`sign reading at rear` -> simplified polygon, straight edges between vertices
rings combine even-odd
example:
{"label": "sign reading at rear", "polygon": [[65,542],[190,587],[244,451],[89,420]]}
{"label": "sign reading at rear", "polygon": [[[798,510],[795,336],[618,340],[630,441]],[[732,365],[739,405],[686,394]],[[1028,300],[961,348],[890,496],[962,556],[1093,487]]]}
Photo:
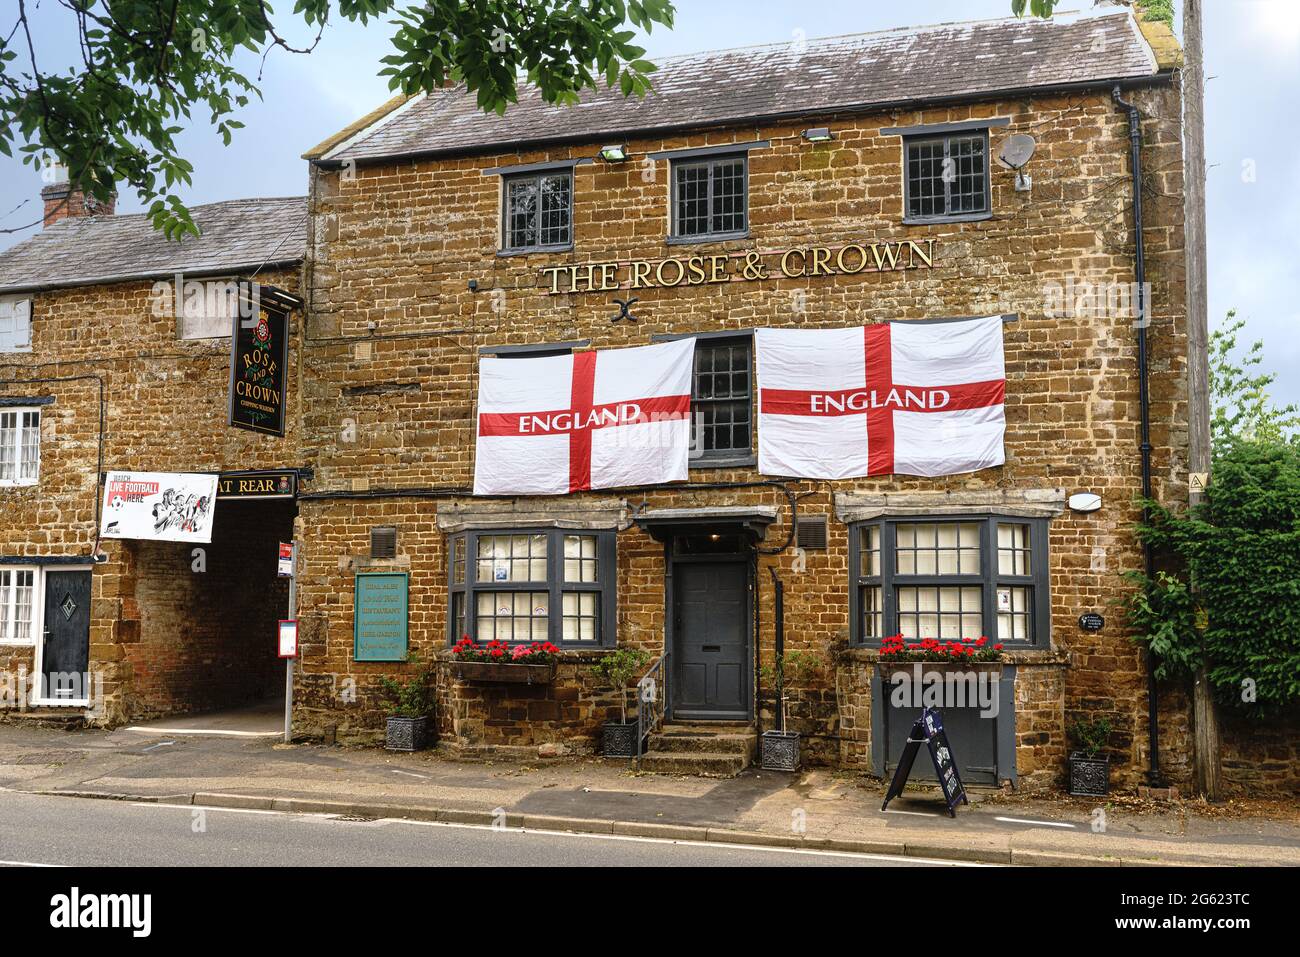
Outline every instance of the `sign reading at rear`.
{"label": "sign reading at rear", "polygon": [[221,473],[217,490],[217,498],[222,500],[233,499],[290,498],[295,497],[297,474],[293,469],[285,470]]}
{"label": "sign reading at rear", "polygon": [[386,572],[382,573],[360,573],[356,575],[354,617],[354,661],[405,661],[407,657],[408,617],[408,573]]}

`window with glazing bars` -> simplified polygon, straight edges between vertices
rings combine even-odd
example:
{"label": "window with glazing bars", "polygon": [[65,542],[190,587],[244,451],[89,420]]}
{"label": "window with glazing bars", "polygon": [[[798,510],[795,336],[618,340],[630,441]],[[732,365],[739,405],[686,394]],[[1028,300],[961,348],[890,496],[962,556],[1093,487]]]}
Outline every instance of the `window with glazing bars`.
{"label": "window with glazing bars", "polygon": [[0,644],[30,644],[34,642],[32,628],[35,591],[36,572],[33,568],[12,567],[0,569]]}
{"label": "window with glazing bars", "polygon": [[572,245],[572,171],[565,170],[507,177],[504,181],[504,203],[503,218],[504,228],[503,249],[510,252],[564,248]]}
{"label": "window with glazing bars", "polygon": [[747,158],[742,155],[673,163],[673,202],[672,233],[674,237],[720,238],[744,234],[747,228]]}
{"label": "window with glazing bars", "polygon": [[932,638],[943,640],[973,639],[985,636],[994,641],[1029,646],[1047,644],[1049,614],[1046,555],[1046,521],[973,516],[935,520],[920,518],[885,519],[852,527],[851,573],[854,577],[854,641],[872,644],[897,633],[910,641]]}
{"label": "window with glazing bars", "polygon": [[698,339],[694,355],[694,378],[692,400],[692,458],[705,460],[746,456],[751,453],[751,425],[752,413],[751,390],[751,362],[752,338],[714,340]]}
{"label": "window with glazing bars", "polygon": [[39,477],[40,451],[40,409],[10,409],[0,409],[0,485],[26,485],[36,483]]}
{"label": "window with glazing bars", "polygon": [[512,643],[543,641],[589,647],[613,643],[614,532],[608,531],[546,530],[466,531],[451,537],[449,544],[449,638],[452,642],[467,634],[480,643],[496,640]]}
{"label": "window with glazing bars", "polygon": [[905,139],[906,163],[905,187],[906,197],[906,214],[909,219],[940,219],[971,216],[987,213],[990,208],[988,168],[988,142],[987,131],[959,135]]}

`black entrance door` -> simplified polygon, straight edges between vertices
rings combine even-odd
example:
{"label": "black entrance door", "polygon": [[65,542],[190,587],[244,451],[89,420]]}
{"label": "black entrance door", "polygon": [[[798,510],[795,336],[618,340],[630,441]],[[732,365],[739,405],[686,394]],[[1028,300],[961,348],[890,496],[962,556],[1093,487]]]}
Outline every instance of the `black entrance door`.
{"label": "black entrance door", "polygon": [[675,562],[673,588],[673,717],[691,719],[744,719],[749,716],[750,676],[748,566],[744,561],[716,562],[711,561]]}
{"label": "black entrance door", "polygon": [[44,631],[42,655],[42,669],[46,687],[42,695],[48,699],[81,699],[89,696],[88,657],[90,614],[91,574],[89,570],[73,571],[46,571],[45,578]]}

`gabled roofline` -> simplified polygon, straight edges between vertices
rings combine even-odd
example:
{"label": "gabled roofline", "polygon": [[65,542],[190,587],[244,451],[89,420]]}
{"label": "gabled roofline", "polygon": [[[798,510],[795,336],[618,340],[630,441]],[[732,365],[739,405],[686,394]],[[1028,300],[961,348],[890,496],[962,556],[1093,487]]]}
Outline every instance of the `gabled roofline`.
{"label": "gabled roofline", "polygon": [[369,133],[389,120],[406,108],[423,98],[424,94],[412,95],[400,94],[393,97],[378,107],[324,140],[301,155],[302,159],[315,160],[322,158],[339,147],[349,143],[360,135]]}
{"label": "gabled roofline", "polygon": [[[635,139],[782,122],[817,117],[854,116],[991,101],[1024,96],[1048,96],[1096,90],[1108,93],[1117,86],[1128,89],[1167,83],[1173,79],[1173,70],[1162,70],[1147,76],[1099,79],[1043,86],[1020,86],[968,94],[852,104],[840,107],[751,115],[740,115],[703,124],[699,122],[641,127],[596,129],[576,134],[512,140],[463,148],[413,151],[354,158],[355,166],[372,166],[395,162],[501,154],[554,146],[596,142],[617,137]],[[345,161],[322,157],[309,159],[311,163],[322,169],[340,169]]]}

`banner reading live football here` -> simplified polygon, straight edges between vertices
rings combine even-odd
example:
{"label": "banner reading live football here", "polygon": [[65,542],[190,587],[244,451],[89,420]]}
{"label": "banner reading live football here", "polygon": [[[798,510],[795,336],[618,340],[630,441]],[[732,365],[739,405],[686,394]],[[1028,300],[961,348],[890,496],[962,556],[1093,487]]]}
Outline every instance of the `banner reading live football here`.
{"label": "banner reading live football here", "polygon": [[563,494],[587,489],[673,482],[687,479],[690,433],[690,400],[695,339],[690,338],[653,345],[537,358],[481,359],[474,494]]}
{"label": "banner reading live football here", "polygon": [[211,538],[218,478],[217,474],[195,473],[109,472],[106,479],[102,512],[101,537],[202,543],[209,543]]}
{"label": "banner reading live football here", "polygon": [[769,475],[830,479],[895,474],[934,476],[967,472],[1004,464],[1005,372],[1001,316],[949,322],[895,322],[841,329],[759,329],[755,331],[759,401],[759,471]]}

